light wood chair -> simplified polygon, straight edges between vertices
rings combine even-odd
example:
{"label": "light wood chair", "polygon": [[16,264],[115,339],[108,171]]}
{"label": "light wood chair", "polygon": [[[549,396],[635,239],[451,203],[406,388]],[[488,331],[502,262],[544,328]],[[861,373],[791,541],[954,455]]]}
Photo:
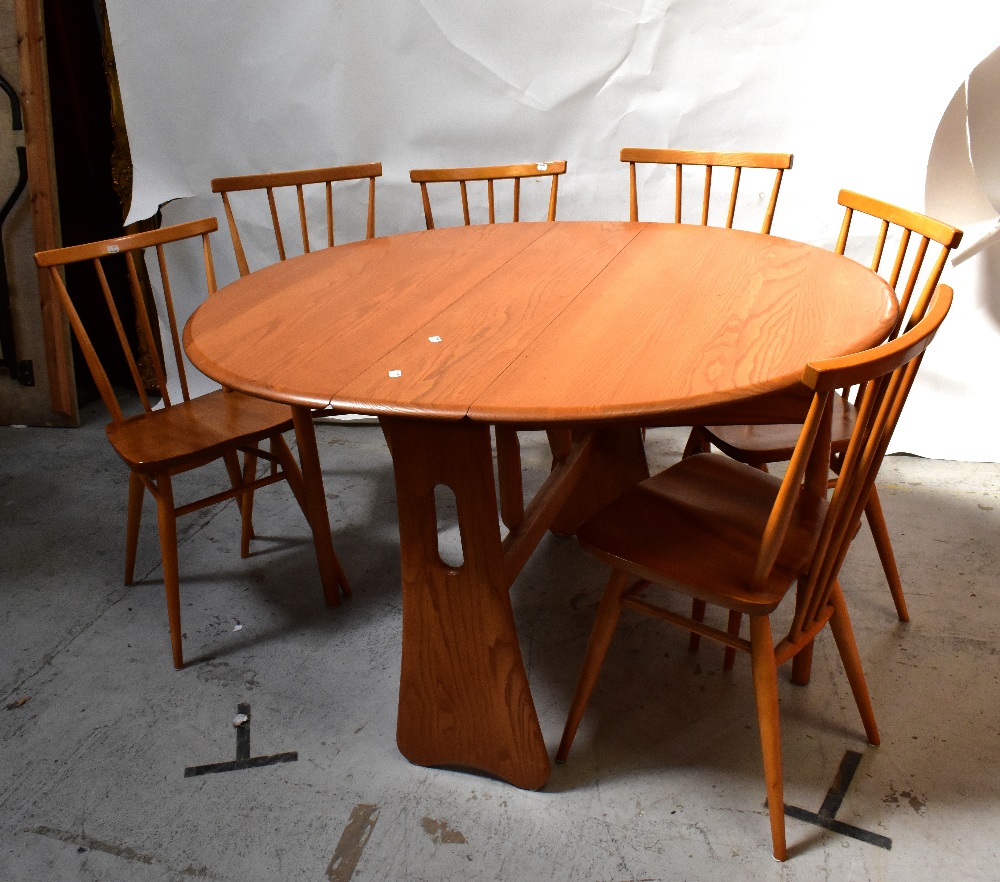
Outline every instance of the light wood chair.
{"label": "light wood chair", "polygon": [[326,248],[334,246],[334,220],[333,183],[368,179],[368,199],[366,239],[375,237],[375,179],[383,174],[381,163],[366,164],[217,178],[211,181],[212,192],[221,194],[240,274],[245,277],[250,271],[231,203],[230,194],[234,192],[265,190],[267,197],[279,261],[287,259],[274,190],[294,186],[296,196],[303,254],[311,251],[308,227],[304,189],[308,185],[325,185]]}
{"label": "light wood chair", "polygon": [[551,177],[547,217],[547,221],[554,221],[556,217],[558,186],[559,177],[566,172],[566,161],[547,162],[485,167],[415,169],[410,171],[410,181],[420,185],[427,230],[435,229],[435,225],[428,192],[428,183],[458,183],[460,187],[464,225],[471,225],[468,194],[468,183],[485,181],[487,185],[488,211],[488,224],[496,223],[495,196],[495,180],[513,180],[513,203],[512,222],[518,222],[520,218],[521,181],[526,178]]}
{"label": "light wood chair", "polygon": [[[62,309],[68,319],[90,371],[113,420],[105,429],[111,445],[130,468],[125,561],[125,584],[133,583],[143,495],[147,490],[156,501],[173,662],[176,668],[183,668],[183,658],[176,527],[176,517],[234,497],[241,502],[241,555],[246,558],[253,535],[251,491],[285,479],[305,513],[302,473],[281,434],[292,428],[292,416],[289,407],[224,389],[190,398],[167,266],[165,245],[200,239],[208,294],[215,292],[216,284],[209,234],[217,230],[217,220],[209,218],[119,238],[35,253],[37,266],[48,269]],[[63,281],[61,267],[90,263],[96,274],[141,405],[141,413],[127,416]],[[140,286],[136,262],[144,248],[155,249],[163,291],[169,337],[163,345],[177,372],[183,401],[171,401],[164,368],[158,357],[159,342]],[[225,465],[230,487],[182,505],[175,504],[172,477],[219,460]],[[108,285],[105,267],[112,260],[124,260],[137,323],[138,347],[130,344],[129,319],[123,317]],[[154,409],[139,369],[140,353],[146,353],[162,398],[162,407]],[[257,478],[255,465],[258,456],[281,467]],[[340,584],[346,594],[351,592],[338,561]],[[265,438],[270,444],[270,452],[259,448]],[[244,466],[240,465],[238,453],[244,452]],[[340,602],[336,595],[326,602]]]}
{"label": "light wood chair", "polygon": [[[846,210],[836,246],[837,253],[846,254],[852,223],[858,214],[868,216],[874,245],[869,265],[873,271],[881,274],[897,293],[900,311],[890,339],[907,323],[919,320],[921,314],[917,308],[937,286],[949,254],[961,241],[962,231],[944,223],[909,210],[847,190],[842,190],[837,201]],[[792,454],[800,427],[796,425],[740,425],[728,426],[694,427],[683,455],[709,450],[712,444],[732,458],[765,470],[768,464],[788,460]],[[910,621],[897,565],[877,491],[873,484],[865,510],[900,622]],[[855,399],[859,390],[842,390],[834,399],[832,469],[836,472],[854,426],[857,414]],[[890,265],[886,245],[892,231],[900,238]],[[928,253],[931,242],[938,246],[928,261]],[[852,240],[866,238],[856,235]]]}
{"label": "light wood chair", "polygon": [[675,169],[674,178],[674,222],[682,223],[684,168],[691,166],[704,166],[704,178],[701,197],[700,225],[708,226],[714,170],[718,168],[732,168],[729,201],[724,227],[733,228],[740,187],[745,169],[774,170],[774,177],[760,232],[769,234],[784,171],[791,168],[793,155],[781,153],[730,152],[713,152],[686,150],[639,148],[621,148],[620,161],[629,163],[630,189],[630,221],[638,221],[638,194],[636,166],[642,164],[674,165]]}
{"label": "light wood chair", "polygon": [[[281,227],[275,190],[293,187],[295,191],[298,225],[300,230],[302,253],[311,253],[311,246],[304,188],[323,184],[325,193],[326,247],[334,247],[335,218],[333,192],[333,183],[368,180],[366,239],[375,238],[375,179],[383,174],[380,162],[364,164],[215,178],[211,182],[211,190],[221,195],[239,271],[241,277],[248,276],[250,270],[232,206],[230,193],[264,191],[267,198],[278,261],[287,260],[284,238]],[[316,408],[313,415],[319,418],[330,415],[331,411]]]}
{"label": "light wood chair", "polygon": [[[879,744],[878,730],[838,576],[919,361],[952,304],[952,289],[941,285],[922,319],[896,340],[859,354],[810,364],[803,370],[801,392],[808,412],[786,474],[781,479],[734,460],[713,454],[696,454],[637,485],[584,523],[576,535],[584,549],[615,568],[599,606],[582,670],[556,759],[565,761],[599,673],[623,606],[648,614],[750,654],[762,749],[774,858],[786,859],[777,667],[806,650],[829,623],[870,743]],[[856,421],[832,497],[827,501],[828,438],[832,401],[838,389],[858,384],[865,386]],[[671,592],[703,601],[730,613],[724,630],[669,609]],[[786,636],[774,643],[770,618],[795,584],[792,622]],[[749,640],[739,636],[739,620],[744,613],[750,617]]]}
{"label": "light wood chair", "polygon": [[[520,222],[521,181],[526,178],[551,177],[546,221],[556,221],[559,176],[566,172],[566,161],[553,161],[500,166],[428,169],[415,169],[410,171],[410,181],[420,185],[426,228],[432,231],[435,227],[427,185],[433,183],[459,183],[464,225],[471,225],[468,191],[469,182],[487,182],[488,224],[496,223],[495,180],[513,180],[512,222]],[[524,508],[520,444],[517,435],[519,427],[511,425],[496,425],[494,429],[496,449],[501,519],[508,528],[515,529],[523,522]],[[554,429],[547,432],[554,465],[567,456],[572,442],[569,430]]]}

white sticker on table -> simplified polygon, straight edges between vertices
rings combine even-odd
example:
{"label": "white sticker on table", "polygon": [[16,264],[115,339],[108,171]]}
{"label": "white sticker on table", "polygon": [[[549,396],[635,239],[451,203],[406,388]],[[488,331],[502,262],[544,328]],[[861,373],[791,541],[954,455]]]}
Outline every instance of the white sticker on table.
{"label": "white sticker on table", "polygon": [[402,371],[397,369],[395,370],[390,370],[387,375],[391,378],[396,378],[401,377]]}
{"label": "white sticker on table", "polygon": [[439,336],[435,335],[428,338],[429,342],[436,343],[441,343],[443,339]]}

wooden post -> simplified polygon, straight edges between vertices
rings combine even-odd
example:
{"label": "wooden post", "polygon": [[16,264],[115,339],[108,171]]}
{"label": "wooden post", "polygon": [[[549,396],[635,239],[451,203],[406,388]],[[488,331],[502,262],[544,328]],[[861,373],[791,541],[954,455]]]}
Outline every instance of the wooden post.
{"label": "wooden post", "polygon": [[[21,96],[28,170],[28,185],[36,251],[60,247],[61,243],[50,110],[42,0],[14,0],[21,76]],[[39,270],[38,281],[51,407],[76,422],[78,417],[68,326],[59,308],[48,272]]]}

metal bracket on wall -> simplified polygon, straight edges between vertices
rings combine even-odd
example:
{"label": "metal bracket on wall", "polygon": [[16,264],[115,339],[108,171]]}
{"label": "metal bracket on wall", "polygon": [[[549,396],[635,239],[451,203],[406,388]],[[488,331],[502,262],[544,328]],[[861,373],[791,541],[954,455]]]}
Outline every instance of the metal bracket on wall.
{"label": "metal bracket on wall", "polygon": [[[27,168],[26,149],[24,145],[17,145],[16,150],[19,173],[18,179],[13,189],[0,209],[0,366],[7,368],[11,377],[26,386],[34,386],[35,382],[34,378],[33,363],[29,360],[18,361],[7,269],[3,243],[3,225],[24,189],[27,182]],[[23,130],[20,104],[16,91],[4,77],[0,74],[0,86],[10,99],[11,109],[12,128],[15,132]]]}
{"label": "metal bracket on wall", "polygon": [[35,378],[32,360],[23,360],[17,363],[16,368],[11,368],[11,374],[24,386],[31,387],[35,386]]}

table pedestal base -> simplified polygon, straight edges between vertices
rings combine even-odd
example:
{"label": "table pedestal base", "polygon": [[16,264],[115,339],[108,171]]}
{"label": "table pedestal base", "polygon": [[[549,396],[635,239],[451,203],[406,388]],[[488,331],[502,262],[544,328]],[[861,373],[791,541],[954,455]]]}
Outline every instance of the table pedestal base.
{"label": "table pedestal base", "polygon": [[[494,775],[525,789],[537,789],[547,781],[550,768],[517,639],[503,559],[488,425],[459,421],[453,423],[383,418],[381,422],[392,449],[399,505],[403,608],[402,661],[396,743],[405,757],[418,765],[471,767]],[[462,542],[463,564],[453,568],[440,560],[434,490],[441,483],[454,492]]]}
{"label": "table pedestal base", "polygon": [[[465,767],[486,772],[527,790],[544,785],[551,769],[520,651],[508,590],[528,553],[577,488],[593,477],[588,446],[581,444],[554,473],[528,509],[521,532],[501,541],[489,426],[465,420],[451,422],[382,417],[381,422],[393,455],[399,513],[403,605],[402,660],[396,742],[403,755],[416,765]],[[462,564],[447,565],[439,555],[435,486],[446,485],[455,496],[462,547]],[[641,479],[646,464],[643,458],[626,483]],[[580,515],[582,500],[572,499],[570,523]],[[595,448],[606,452],[618,445],[607,438]],[[627,432],[642,447],[637,428]],[[618,435],[618,429],[595,434]]]}

